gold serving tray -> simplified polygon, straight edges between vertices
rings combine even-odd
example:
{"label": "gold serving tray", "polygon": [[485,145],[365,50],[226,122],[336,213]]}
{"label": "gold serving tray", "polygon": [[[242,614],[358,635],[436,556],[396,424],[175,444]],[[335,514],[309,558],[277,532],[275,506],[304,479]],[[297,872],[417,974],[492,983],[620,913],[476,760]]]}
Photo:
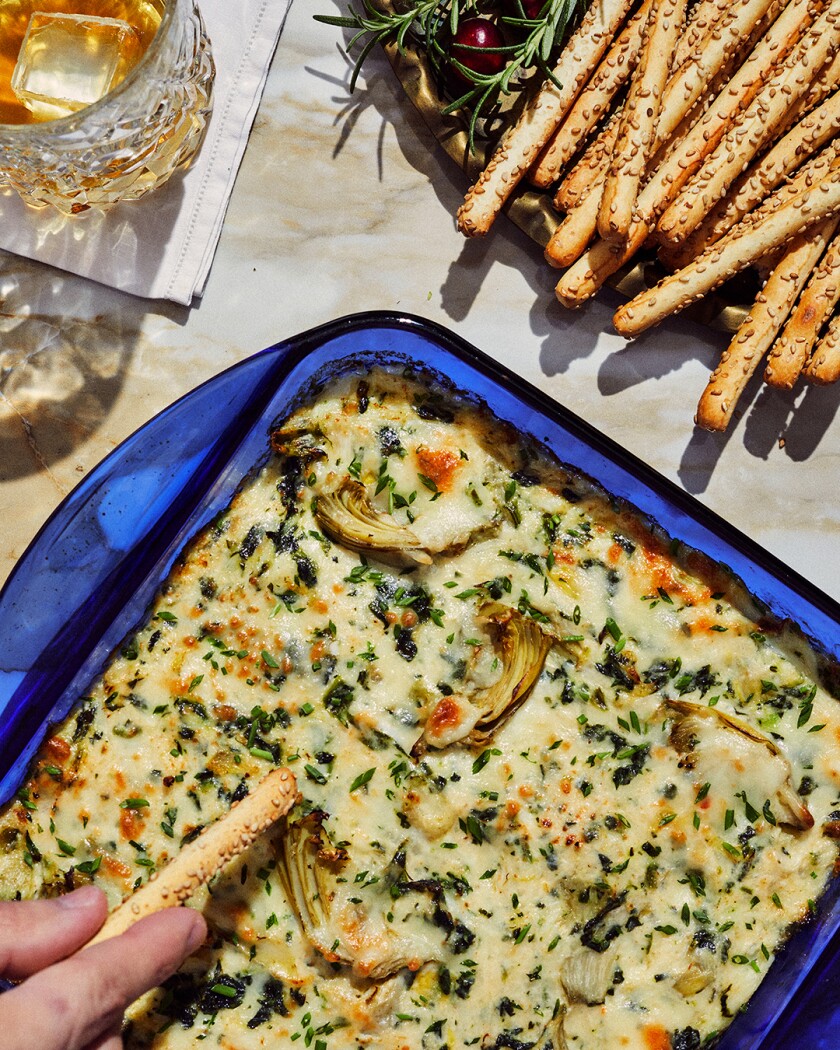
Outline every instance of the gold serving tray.
{"label": "gold serving tray", "polygon": [[[409,46],[401,53],[394,43],[384,47],[389,61],[406,94],[444,150],[466,175],[465,186],[472,183],[483,168],[494,143],[476,138],[475,151],[470,153],[466,123],[458,114],[443,115],[446,103],[435,82],[429,63],[421,51]],[[732,280],[715,293],[694,304],[683,312],[683,316],[720,331],[735,333],[748,312],[749,305],[757,290],[754,272]],[[555,210],[549,193],[520,185],[504,208],[508,218],[534,242],[544,248],[561,218]],[[651,255],[635,258],[607,282],[628,299],[656,283],[666,273]],[[393,2],[381,0],[383,10],[394,10]],[[512,98],[507,113],[516,113],[516,100]]]}

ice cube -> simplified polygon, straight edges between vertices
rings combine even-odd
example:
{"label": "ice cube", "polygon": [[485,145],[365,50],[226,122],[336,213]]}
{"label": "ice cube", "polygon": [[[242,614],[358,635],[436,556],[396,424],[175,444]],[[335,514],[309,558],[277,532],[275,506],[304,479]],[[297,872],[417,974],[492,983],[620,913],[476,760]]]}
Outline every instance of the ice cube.
{"label": "ice cube", "polygon": [[142,48],[138,35],[128,23],[118,19],[86,15],[34,12],[30,18],[11,81],[12,90],[38,121],[55,119],[77,111],[101,98],[121,81],[140,56]]}

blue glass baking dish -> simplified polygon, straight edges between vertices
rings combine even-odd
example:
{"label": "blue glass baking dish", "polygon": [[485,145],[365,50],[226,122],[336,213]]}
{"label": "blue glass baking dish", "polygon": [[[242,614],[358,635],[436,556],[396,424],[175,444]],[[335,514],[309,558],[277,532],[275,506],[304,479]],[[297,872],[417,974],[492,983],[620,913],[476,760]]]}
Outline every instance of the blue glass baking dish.
{"label": "blue glass baking dish", "polygon": [[[525,433],[544,443],[558,456],[659,522],[670,534],[731,568],[774,614],[793,619],[831,657],[840,661],[840,606],[698,502],[519,377],[445,329],[419,318],[376,312],[346,317],[279,343],[225,371],[173,404],[135,433],[91,472],[50,518],[21,559],[0,594],[0,803],[14,794],[48,725],[64,716],[123,636],[136,624],[188,539],[226,506],[243,477],[265,457],[269,425],[331,375],[362,374],[375,364],[409,364],[445,378]],[[840,968],[840,879],[821,900],[816,918],[789,941],[745,1012],[735,1020],[718,1045],[720,1050],[783,1050],[805,1033],[811,1050],[840,1046],[840,1004],[824,991]]]}

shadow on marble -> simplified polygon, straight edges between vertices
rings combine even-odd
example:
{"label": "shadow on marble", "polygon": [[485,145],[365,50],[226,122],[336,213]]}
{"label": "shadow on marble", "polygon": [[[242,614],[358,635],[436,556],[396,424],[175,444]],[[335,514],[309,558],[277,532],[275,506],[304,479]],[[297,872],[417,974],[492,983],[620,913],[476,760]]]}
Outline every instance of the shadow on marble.
{"label": "shadow on marble", "polygon": [[752,457],[767,461],[777,449],[794,462],[805,462],[816,453],[837,415],[840,404],[840,390],[835,387],[799,387],[791,391],[781,391],[766,386],[760,372],[752,378],[740,400],[732,423],[725,433],[711,433],[696,427],[684,452],[679,470],[680,481],[689,492],[697,494],[706,490],[722,453],[737,431],[739,421],[745,417],[742,442],[745,449]]}
{"label": "shadow on marble", "polygon": [[[358,88],[351,94],[349,88],[353,68],[353,64],[345,49],[337,44],[336,49],[346,64],[346,75],[341,78],[326,73],[312,65],[305,65],[304,70],[307,74],[335,88],[337,93],[330,98],[337,108],[333,122],[334,126],[340,126],[340,132],[332,151],[332,156],[335,160],[343,151],[359,121],[368,109],[374,108],[372,86],[381,74],[367,79],[365,90]],[[381,182],[383,175],[382,149],[386,124],[383,119],[380,126],[377,151],[378,173]],[[347,30],[345,36],[349,39],[351,34]]]}
{"label": "shadow on marble", "polygon": [[574,361],[592,356],[597,349],[603,330],[603,311],[600,302],[586,303],[580,310],[572,311],[560,304],[554,293],[554,285],[557,279],[555,270],[546,270],[543,288],[531,312],[531,325],[542,338],[539,359],[541,369],[546,376],[551,377],[567,373]]}
{"label": "shadow on marble", "polygon": [[[723,432],[710,432],[696,426],[684,451],[678,471],[680,480],[686,490],[695,495],[705,492],[709,486],[718,462],[737,431],[740,420],[746,415],[742,446],[754,457],[767,460],[772,450],[778,446],[784,422],[791,410],[793,396],[768,390],[759,373],[752,377],[740,398],[730,426]],[[714,367],[714,360],[709,367]]]}
{"label": "shadow on marble", "polygon": [[744,434],[744,446],[754,457],[767,460],[775,449],[779,448],[781,441],[786,445],[786,430],[802,410],[796,403],[802,400],[802,390],[782,391],[771,388],[764,384],[759,370],[759,375],[753,377],[738,406],[737,418],[745,417]]}
{"label": "shadow on marble", "polygon": [[[806,461],[816,452],[836,417],[840,403],[840,389],[836,386],[804,385],[800,382],[791,392],[780,391],[763,386],[746,423],[745,446],[754,454],[766,458],[771,448],[781,444],[786,456],[797,462]],[[767,426],[759,425],[767,417]]]}
{"label": "shadow on marble", "polygon": [[837,417],[840,406],[840,389],[836,384],[828,387],[807,386],[803,400],[797,408],[796,415],[790,421],[784,434],[786,454],[793,460],[798,461],[806,460],[815,452]]}
{"label": "shadow on marble", "polygon": [[[343,94],[332,99],[342,106],[334,123],[344,122],[334,153],[340,152],[363,112],[371,108],[381,119],[380,150],[385,129],[390,128],[396,137],[397,145],[408,164],[427,179],[429,187],[452,220],[468,186],[467,175],[446,153],[418,111],[413,105],[383,52],[377,48],[366,57],[363,76],[352,95],[348,92],[358,50],[358,46],[351,55],[343,54],[346,64],[346,79],[340,82],[313,69],[308,71],[343,88]],[[345,45],[352,37],[352,30],[345,30]]]}
{"label": "shadow on marble", "polygon": [[[659,379],[678,371],[689,361],[697,360],[711,371],[715,366],[730,337],[714,330],[675,317],[665,321],[631,341],[626,341],[621,349],[610,355],[599,373],[599,389],[606,395],[618,393],[647,380]],[[614,309],[627,301],[626,297],[610,290]],[[645,363],[643,368],[629,367],[634,356]]]}
{"label": "shadow on marble", "polygon": [[0,256],[0,403],[0,482],[22,478],[49,468],[66,457],[103,425],[122,389],[136,343],[140,316],[125,307],[125,296],[107,292],[81,279],[68,277],[38,264],[27,264],[11,256],[6,266]]}
{"label": "shadow on marble", "polygon": [[[576,348],[573,357],[590,353],[598,334],[593,331],[591,344],[587,347],[576,331],[574,340],[569,339],[567,317],[554,298],[553,287],[556,278],[545,263],[540,247],[503,215],[497,221],[504,229],[504,236],[469,239],[459,237],[457,254],[452,258],[440,291],[440,306],[446,317],[457,323],[465,321],[474,307],[495,266],[514,268],[533,291],[534,309],[531,316],[532,331],[547,338],[543,371],[549,376],[567,369],[569,361],[568,350],[573,344]],[[343,149],[363,113],[371,109],[381,120],[377,141],[379,152],[383,149],[383,135],[386,128],[392,131],[405,161],[426,180],[426,184],[453,225],[468,186],[468,177],[462,168],[447,154],[410,100],[384,55],[376,50],[365,59],[364,78],[352,96],[348,92],[357,50],[351,57],[342,51],[347,73],[343,82],[312,69],[307,71],[344,90],[332,100],[342,107],[335,123],[341,127],[335,155]],[[345,46],[352,37],[352,30],[344,30]],[[380,177],[382,160],[378,155]]]}
{"label": "shadow on marble", "polygon": [[695,426],[681,458],[677,473],[680,481],[686,491],[693,495],[700,495],[708,489],[713,475],[734,433],[733,427],[722,433],[714,433]]}
{"label": "shadow on marble", "polygon": [[[378,139],[378,161],[381,171],[384,130],[390,128],[407,163],[425,178],[429,189],[446,215],[450,216],[454,228],[456,214],[468,186],[466,174],[445,152],[419,113],[413,106],[384,56],[373,52],[365,62],[366,79],[353,96],[336,97],[334,101],[345,104],[340,115],[345,124],[341,129],[338,149],[343,147],[363,111],[371,108],[380,116],[381,124]],[[440,288],[440,305],[445,315],[455,323],[466,320],[494,266],[507,266],[517,270],[532,289],[538,309],[553,299],[546,281],[541,279],[545,266],[540,248],[503,215],[498,222],[504,224],[505,238],[493,238],[459,239],[459,251],[449,265],[446,278]],[[347,83],[342,86],[347,90],[353,62],[347,59]]]}
{"label": "shadow on marble", "polygon": [[446,315],[454,321],[465,321],[476,301],[479,292],[496,258],[490,251],[490,243],[485,240],[464,241],[459,257],[450,264],[445,281],[441,288],[441,306]]}

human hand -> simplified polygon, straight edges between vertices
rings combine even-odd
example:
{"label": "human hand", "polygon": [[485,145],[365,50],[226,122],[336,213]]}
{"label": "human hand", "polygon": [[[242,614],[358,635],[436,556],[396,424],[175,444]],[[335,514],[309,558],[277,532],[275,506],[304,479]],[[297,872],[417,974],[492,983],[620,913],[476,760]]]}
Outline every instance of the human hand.
{"label": "human hand", "polygon": [[0,1043],[7,1050],[122,1050],[121,1025],[125,1008],[147,990],[160,984],[200,945],[206,934],[205,922],[199,912],[188,908],[171,908],[143,919],[123,934],[78,952],[103,924],[107,913],[106,895],[92,885],[56,899],[0,903],[0,975],[23,983],[0,996]]}

